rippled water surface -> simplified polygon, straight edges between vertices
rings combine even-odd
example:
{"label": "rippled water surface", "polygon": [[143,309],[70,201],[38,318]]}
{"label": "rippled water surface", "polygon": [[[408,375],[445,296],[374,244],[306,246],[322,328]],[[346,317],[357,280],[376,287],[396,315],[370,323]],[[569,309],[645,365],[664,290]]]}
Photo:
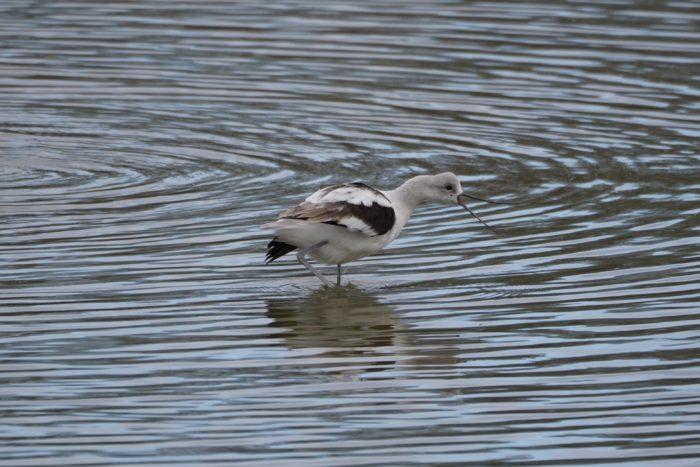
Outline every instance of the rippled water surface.
{"label": "rippled water surface", "polygon": [[[416,464],[581,465],[698,465],[700,445],[700,9],[691,1],[612,1],[608,2],[306,1],[2,1],[0,13],[0,465],[401,465]],[[291,257],[263,266],[267,234],[258,227],[323,184],[359,180],[389,189],[413,174],[455,171],[470,193],[517,204],[471,206],[501,234],[492,233],[457,208],[429,206],[417,211],[402,236],[383,252],[347,266],[351,285],[327,290]]]}

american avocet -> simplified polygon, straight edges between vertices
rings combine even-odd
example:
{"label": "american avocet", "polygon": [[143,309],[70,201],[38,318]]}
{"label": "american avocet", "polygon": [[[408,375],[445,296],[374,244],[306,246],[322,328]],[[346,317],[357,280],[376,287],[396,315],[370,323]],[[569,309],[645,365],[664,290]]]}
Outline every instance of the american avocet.
{"label": "american avocet", "polygon": [[411,178],[396,189],[387,191],[378,190],[362,183],[339,184],[320,189],[308,197],[301,203],[282,212],[277,220],[261,227],[275,230],[275,236],[267,247],[266,264],[298,248],[297,259],[327,286],[333,286],[321,273],[308,262],[307,255],[322,263],[337,265],[337,285],[340,285],[342,264],[367,256],[380,250],[397,237],[416,207],[427,202],[461,205],[480,222],[493,230],[466,206],[467,198],[496,203],[463,193],[459,179],[453,173],[447,172],[436,175],[422,175]]}

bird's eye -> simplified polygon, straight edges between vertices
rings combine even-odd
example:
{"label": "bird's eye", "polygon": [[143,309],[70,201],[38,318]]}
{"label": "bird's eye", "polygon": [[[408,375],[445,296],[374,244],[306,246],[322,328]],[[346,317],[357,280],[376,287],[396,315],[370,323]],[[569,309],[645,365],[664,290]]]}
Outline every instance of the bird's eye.
{"label": "bird's eye", "polygon": [[446,184],[444,188],[449,191],[454,191],[454,190],[453,186],[448,184],[447,186]]}

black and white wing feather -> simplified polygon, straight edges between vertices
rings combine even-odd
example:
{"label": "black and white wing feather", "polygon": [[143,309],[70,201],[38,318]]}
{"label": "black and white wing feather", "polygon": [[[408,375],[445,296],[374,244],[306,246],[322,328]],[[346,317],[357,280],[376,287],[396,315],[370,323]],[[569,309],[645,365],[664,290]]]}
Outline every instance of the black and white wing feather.
{"label": "black and white wing feather", "polygon": [[371,237],[383,235],[390,231],[394,225],[396,218],[395,212],[390,200],[381,192],[362,183],[349,183],[322,188],[311,195],[303,202],[281,213],[279,217],[283,219],[300,219],[312,223],[326,223],[346,228],[351,231],[360,232],[365,235]]}

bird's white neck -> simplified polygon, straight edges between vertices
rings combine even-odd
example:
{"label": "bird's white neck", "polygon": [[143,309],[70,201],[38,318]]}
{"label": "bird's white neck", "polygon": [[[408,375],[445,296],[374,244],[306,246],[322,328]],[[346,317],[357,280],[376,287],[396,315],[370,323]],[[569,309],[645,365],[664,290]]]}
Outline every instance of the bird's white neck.
{"label": "bird's white neck", "polygon": [[418,187],[422,183],[421,178],[426,176],[419,176],[410,179],[394,190],[386,191],[384,193],[391,202],[395,209],[397,217],[397,226],[399,231],[401,230],[412,214],[417,207],[425,202],[424,197]]}
{"label": "bird's white neck", "polygon": [[426,200],[420,187],[425,182],[424,178],[430,177],[422,175],[409,179],[396,189],[387,192],[387,194],[392,201],[408,211],[409,217],[415,208],[424,203]]}

